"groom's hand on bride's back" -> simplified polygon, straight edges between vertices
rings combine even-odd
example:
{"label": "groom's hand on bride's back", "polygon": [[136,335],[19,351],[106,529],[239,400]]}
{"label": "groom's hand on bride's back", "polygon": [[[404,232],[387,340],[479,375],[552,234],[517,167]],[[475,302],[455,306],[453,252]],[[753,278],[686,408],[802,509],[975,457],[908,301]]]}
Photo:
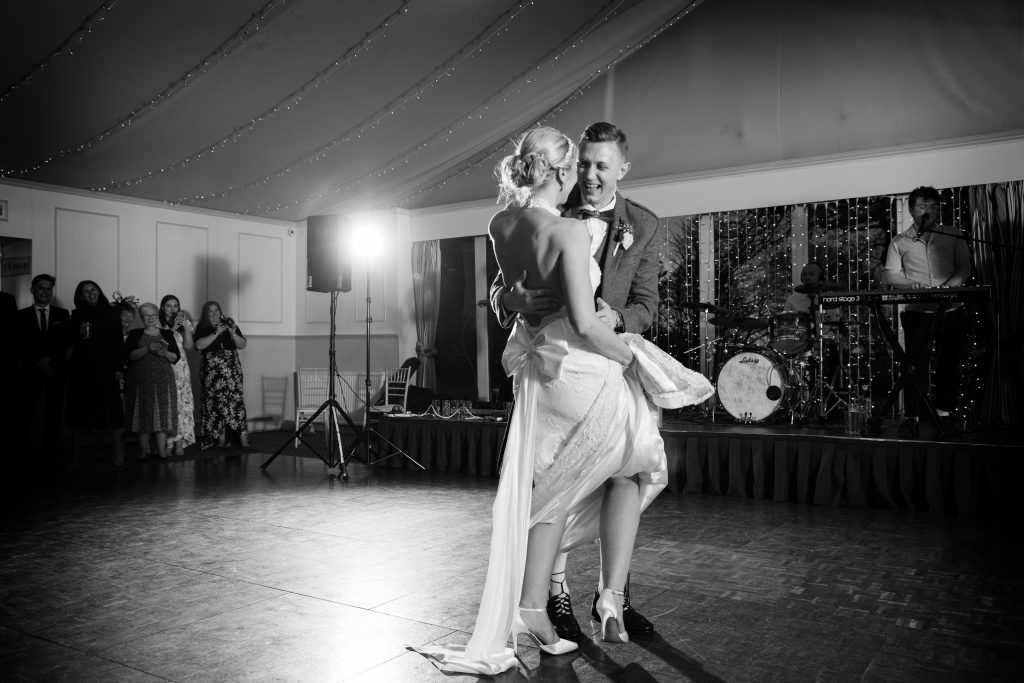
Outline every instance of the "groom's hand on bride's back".
{"label": "groom's hand on bride's back", "polygon": [[530,289],[524,286],[528,274],[524,271],[506,292],[503,298],[503,305],[507,310],[530,315],[543,315],[554,312],[560,309],[562,305],[561,301],[547,288]]}

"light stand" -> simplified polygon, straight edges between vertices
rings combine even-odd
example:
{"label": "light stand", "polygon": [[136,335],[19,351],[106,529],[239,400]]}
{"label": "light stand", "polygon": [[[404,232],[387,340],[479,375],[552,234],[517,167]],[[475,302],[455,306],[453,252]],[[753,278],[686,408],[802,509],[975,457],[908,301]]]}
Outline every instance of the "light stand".
{"label": "light stand", "polygon": [[[370,425],[369,417],[371,406],[371,359],[370,344],[372,319],[371,312],[370,279],[370,268],[367,264],[366,281],[366,311],[365,320],[366,324],[365,343],[366,352],[365,381],[364,389],[365,393],[365,402],[362,423],[362,427],[358,432],[358,436],[352,447],[353,453],[361,443],[365,465],[374,465],[395,456],[400,455],[424,471],[425,467],[393,443],[384,438],[379,432]],[[370,456],[370,439],[372,435],[377,441],[386,443],[393,451],[389,454],[371,461]],[[384,385],[385,387],[388,379],[385,375]]]}
{"label": "light stand", "polygon": [[[330,295],[330,323],[329,346],[328,398],[301,426],[297,426],[295,433],[286,439],[267,461],[261,464],[261,470],[265,471],[270,464],[277,458],[294,439],[299,439],[319,457],[330,469],[339,468],[339,478],[347,482],[348,475],[340,433],[340,423],[339,416],[344,419],[352,429],[358,433],[358,429],[349,416],[337,401],[335,378],[337,374],[335,335],[338,290],[331,290]],[[327,457],[303,437],[303,433],[312,426],[316,419],[327,410],[326,428],[328,440]]]}

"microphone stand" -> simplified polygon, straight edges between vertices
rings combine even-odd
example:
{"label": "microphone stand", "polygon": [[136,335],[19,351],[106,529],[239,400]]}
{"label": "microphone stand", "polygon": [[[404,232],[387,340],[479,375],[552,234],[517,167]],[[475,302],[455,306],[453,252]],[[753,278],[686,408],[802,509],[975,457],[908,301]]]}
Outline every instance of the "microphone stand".
{"label": "microphone stand", "polygon": [[[340,434],[340,418],[344,419],[351,429],[358,431],[356,426],[337,400],[335,377],[337,373],[336,350],[336,319],[338,290],[331,290],[330,295],[330,327],[329,344],[328,399],[301,425],[296,425],[295,435],[290,435],[268,459],[261,464],[261,470],[265,472],[268,466],[296,439],[302,442],[316,454],[327,466],[329,470],[339,469],[338,477],[347,482],[349,477]],[[318,417],[325,412],[328,449],[326,457],[312,444],[304,439],[304,432],[313,426]]]}
{"label": "microphone stand", "polygon": [[[397,455],[402,456],[422,470],[427,469],[420,463],[393,443],[384,438],[370,423],[369,416],[371,408],[371,376],[370,333],[372,320],[371,311],[370,280],[370,269],[367,265],[366,280],[366,337],[365,341],[366,353],[365,381],[364,385],[365,395],[365,402],[361,429],[357,430],[357,438],[350,449],[354,453],[361,443],[365,465],[374,465]],[[371,435],[378,441],[382,441],[393,449],[391,453],[373,460],[370,459]],[[385,373],[384,381],[385,395],[388,378]]]}

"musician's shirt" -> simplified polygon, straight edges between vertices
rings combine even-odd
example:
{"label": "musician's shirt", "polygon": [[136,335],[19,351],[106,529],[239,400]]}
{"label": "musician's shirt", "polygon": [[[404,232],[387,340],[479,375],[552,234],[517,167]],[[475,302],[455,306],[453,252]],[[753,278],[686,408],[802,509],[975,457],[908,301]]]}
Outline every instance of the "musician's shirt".
{"label": "musician's shirt", "polygon": [[[965,241],[958,230],[945,226],[937,226],[920,237],[915,225],[891,239],[886,258],[885,270],[901,272],[905,277],[926,287],[962,286],[970,274],[970,254]],[[906,304],[905,311],[936,311],[936,304]],[[949,308],[956,308],[963,304],[954,304]]]}

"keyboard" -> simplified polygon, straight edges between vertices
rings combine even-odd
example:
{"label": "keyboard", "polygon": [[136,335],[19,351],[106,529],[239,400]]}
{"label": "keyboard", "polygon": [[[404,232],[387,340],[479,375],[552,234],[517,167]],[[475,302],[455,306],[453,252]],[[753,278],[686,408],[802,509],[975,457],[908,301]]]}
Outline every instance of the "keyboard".
{"label": "keyboard", "polygon": [[819,295],[819,302],[823,305],[864,305],[876,302],[883,304],[981,302],[988,301],[991,297],[991,286],[975,286],[973,287],[948,287],[909,289],[889,289],[835,292]]}

